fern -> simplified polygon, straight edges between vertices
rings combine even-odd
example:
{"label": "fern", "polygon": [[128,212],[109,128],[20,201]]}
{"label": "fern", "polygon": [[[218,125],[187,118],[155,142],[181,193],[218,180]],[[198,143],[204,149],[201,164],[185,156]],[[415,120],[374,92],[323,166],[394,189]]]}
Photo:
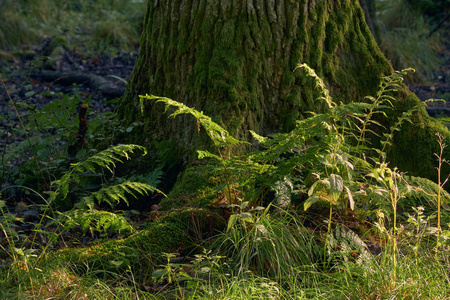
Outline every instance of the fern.
{"label": "fern", "polygon": [[[323,80],[307,64],[299,64],[296,69],[301,69],[314,80],[324,107],[322,114],[312,113],[310,117],[298,121],[295,129],[287,133],[279,133],[270,138],[264,137],[250,130],[253,137],[261,146],[262,150],[251,153],[244,157],[236,157],[225,160],[220,148],[243,143],[234,138],[222,127],[200,112],[183,104],[168,98],[146,95],[140,96],[141,112],[143,113],[145,99],[164,103],[166,112],[171,106],[175,111],[169,116],[174,117],[181,114],[191,114],[197,119],[198,125],[204,128],[218,150],[218,155],[207,151],[198,151],[198,157],[212,159],[221,163],[228,190],[228,198],[232,199],[230,184],[249,190],[261,188],[261,191],[273,190],[277,200],[283,199],[285,203],[293,192],[311,190],[311,180],[327,182],[331,194],[332,188],[339,187],[339,193],[334,193],[337,198],[332,203],[344,202],[345,208],[349,202],[353,208],[352,193],[359,189],[360,182],[366,182],[364,176],[371,168],[371,163],[367,161],[365,153],[376,151],[384,157],[385,146],[389,145],[395,132],[406,122],[411,121],[412,113],[419,108],[417,107],[403,114],[391,128],[389,132],[380,137],[375,128],[384,128],[381,123],[373,119],[374,114],[386,115],[384,111],[391,108],[395,100],[394,94],[401,86],[406,70],[382,78],[376,95],[366,97],[367,103],[360,102],[356,103],[338,104],[334,102]],[[366,134],[379,137],[383,146],[382,150],[371,148]],[[339,186],[332,184],[332,179],[339,179]],[[318,193],[323,192],[324,189],[318,189]]]}
{"label": "fern", "polygon": [[384,151],[387,145],[388,146],[392,146],[392,141],[394,137],[395,132],[400,131],[402,125],[406,122],[413,124],[411,123],[413,123],[411,119],[413,115],[413,113],[418,111],[425,105],[421,103],[421,104],[416,105],[407,111],[403,112],[401,116],[397,119],[396,123],[392,126],[390,128],[389,132],[383,134],[385,140],[381,140],[381,145],[382,143],[383,147],[380,152],[380,158],[384,155]]}
{"label": "fern", "polygon": [[[144,100],[156,100],[156,102],[161,102],[165,104],[165,112],[171,107],[175,107],[175,111],[169,116],[174,118],[178,115],[183,114],[191,114],[196,118],[198,127],[202,126],[218,151],[219,156],[213,154],[207,151],[198,151],[199,158],[213,158],[218,160],[222,165],[226,181],[226,185],[228,194],[228,198],[231,204],[233,198],[231,190],[231,175],[227,166],[229,162],[224,158],[221,149],[232,145],[237,145],[247,143],[247,142],[240,141],[230,135],[229,132],[218,124],[212,121],[210,117],[205,115],[201,112],[187,106],[182,103],[173,100],[169,98],[145,95],[145,96],[140,95],[141,113],[143,113],[143,104]],[[237,195],[235,194],[233,199],[237,200]]]}
{"label": "fern", "polygon": [[205,115],[201,112],[189,107],[182,103],[173,100],[168,98],[155,96],[151,95],[140,95],[141,111],[143,113],[143,100],[154,100],[157,102],[161,102],[165,104],[165,113],[170,107],[174,107],[176,110],[169,116],[174,118],[178,115],[183,114],[189,114],[193,115],[206,131],[208,135],[213,142],[216,147],[225,147],[231,145],[237,145],[245,142],[243,142],[238,140],[231,136],[227,130],[222,127],[218,124],[212,121],[210,117]]}
{"label": "fern", "polygon": [[[435,208],[437,204],[437,196],[440,188],[438,184],[428,179],[420,177],[410,176],[404,175],[406,182],[402,183],[402,188],[411,190],[408,194],[408,198],[416,202],[411,204],[410,206],[416,206],[423,205],[423,201],[427,202],[431,208]],[[450,194],[442,188],[441,190],[441,198],[444,203],[450,203]]]}
{"label": "fern", "polygon": [[129,154],[133,154],[136,149],[143,151],[143,155],[147,154],[146,148],[142,146],[130,144],[124,145],[119,145],[109,148],[98,153],[92,156],[83,162],[77,163],[72,165],[72,170],[76,172],[84,172],[88,171],[95,172],[95,166],[106,168],[112,172],[111,167],[115,167],[115,163],[119,162],[123,164],[123,158],[130,159]]}
{"label": "fern", "polygon": [[79,184],[80,180],[79,173],[89,172],[96,173],[96,168],[98,167],[105,168],[112,172],[112,167],[115,167],[117,162],[123,163],[123,159],[130,159],[130,155],[137,149],[143,151],[145,156],[147,152],[145,147],[137,145],[127,144],[129,145],[119,145],[109,148],[98,153],[81,162],[73,164],[68,172],[67,172],[58,180],[54,182],[57,190],[49,192],[51,198],[51,202],[58,197],[65,199],[69,192],[69,184],[73,181]]}
{"label": "fern", "polygon": [[132,195],[133,197],[137,198],[136,194],[143,195],[148,195],[148,192],[157,192],[165,196],[166,196],[163,192],[156,188],[150,185],[144,183],[128,181],[112,186],[107,186],[96,192],[92,193],[88,196],[83,198],[84,203],[92,210],[95,202],[99,204],[104,202],[108,203],[112,207],[114,207],[114,203],[119,203],[122,199],[128,206],[129,204],[127,197],[128,195]]}
{"label": "fern", "polygon": [[321,91],[322,95],[323,96],[318,99],[321,99],[325,101],[329,109],[330,108],[336,107],[336,104],[333,102],[328,90],[325,85],[322,79],[316,74],[315,70],[310,67],[306,64],[299,64],[294,71],[298,69],[303,69],[307,74],[307,75],[315,80],[316,88],[317,88]]}
{"label": "fern", "polygon": [[333,259],[343,260],[345,262],[354,261],[355,264],[366,266],[364,267],[369,267],[368,263],[372,260],[372,256],[367,247],[366,243],[353,231],[342,226],[337,226],[333,232],[329,237],[329,241],[327,247],[330,262]]}
{"label": "fern", "polygon": [[97,232],[104,236],[107,235],[116,233],[123,234],[130,234],[135,232],[135,230],[131,224],[122,216],[111,212],[105,211],[91,210],[87,211],[78,209],[63,213],[60,214],[64,220],[63,225],[66,230],[71,230],[79,227],[84,234],[89,231],[92,237]]}

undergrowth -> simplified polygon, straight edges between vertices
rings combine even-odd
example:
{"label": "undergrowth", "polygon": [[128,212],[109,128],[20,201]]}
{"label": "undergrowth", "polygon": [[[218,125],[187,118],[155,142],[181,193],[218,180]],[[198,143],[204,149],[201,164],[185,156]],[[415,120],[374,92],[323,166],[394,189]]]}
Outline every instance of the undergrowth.
{"label": "undergrowth", "polygon": [[[296,128],[288,133],[280,133],[270,138],[251,133],[262,149],[243,156],[228,157],[230,148],[239,143],[234,140],[228,142],[228,132],[194,109],[167,98],[141,95],[141,108],[143,101],[157,101],[173,108],[171,118],[181,114],[192,114],[214,142],[213,152],[203,150],[198,152],[199,159],[214,160],[223,176],[222,184],[218,185],[217,192],[223,191],[221,203],[226,204],[230,213],[227,230],[216,237],[210,249],[229,260],[224,268],[230,277],[245,281],[248,277],[267,278],[274,287],[282,286],[300,274],[302,278],[283,292],[277,287],[274,294],[266,297],[282,298],[292,290],[301,298],[309,294],[312,286],[320,285],[329,298],[344,298],[355,293],[347,290],[355,284],[347,276],[369,280],[371,272],[384,272],[378,286],[362,291],[358,288],[358,294],[367,297],[417,297],[415,290],[422,282],[411,277],[411,284],[402,284],[405,274],[402,265],[408,262],[410,250],[406,237],[416,239],[415,257],[418,264],[433,260],[427,251],[434,243],[428,237],[434,236],[438,239],[434,244],[434,263],[437,268],[444,267],[438,257],[449,250],[447,240],[449,231],[445,231],[445,238],[440,238],[441,201],[448,202],[448,195],[443,189],[444,182],[435,183],[421,178],[410,178],[386,161],[386,151],[394,141],[394,134],[405,122],[409,122],[420,105],[403,114],[387,129],[376,115],[383,115],[396,104],[395,94],[407,72],[397,73],[381,79],[379,91],[375,97],[368,97],[364,103],[337,104],[333,101],[322,80],[306,65],[299,65],[308,75],[316,80],[316,86],[322,93],[321,101],[328,107],[328,111],[297,122]],[[315,238],[310,238],[298,216],[292,217],[291,212],[296,206],[294,198],[304,197],[300,203],[304,210],[317,207],[328,208],[328,214],[322,209],[319,217],[327,226],[317,225]],[[362,239],[350,229],[333,225],[337,219],[346,218],[353,211],[358,223],[355,228],[361,232],[373,227],[382,260],[377,259]],[[169,285],[174,287],[174,293],[183,298],[182,290],[189,294],[192,290],[172,279]],[[418,202],[427,204],[427,223],[423,223],[423,208],[413,208]],[[265,208],[261,206],[267,204],[267,191],[272,191],[273,198],[268,200],[279,203],[283,208],[270,204]],[[375,139],[381,139],[382,150],[373,148],[370,142]],[[190,274],[174,274],[188,282],[195,281]],[[331,287],[337,283],[336,290],[324,289],[320,282],[329,282]],[[327,278],[326,272],[343,275]],[[256,288],[251,292],[261,296],[265,295]],[[438,164],[440,169],[443,163],[441,150]],[[436,283],[437,290],[446,284]],[[409,217],[403,219],[400,210]],[[435,215],[438,219],[437,223],[432,221]],[[255,286],[246,281],[250,289]],[[443,148],[443,140],[437,140]],[[342,278],[349,281],[343,285]],[[356,213],[363,215],[358,220]],[[442,282],[448,282],[448,275]],[[414,211],[417,218],[411,217]],[[316,274],[309,278],[307,274]],[[385,268],[391,269],[387,274]]]}
{"label": "undergrowth", "polygon": [[[176,188],[180,199],[166,198],[166,212],[154,211],[146,216],[148,234],[159,238],[138,244],[138,236],[147,232],[137,227],[126,213],[116,210],[117,205],[127,206],[132,198],[156,192],[163,195],[154,185],[135,180],[153,176],[116,179],[117,166],[134,157],[132,152],[147,150],[137,145],[110,145],[103,150],[81,149],[76,162],[57,167],[46,187],[31,191],[41,206],[30,231],[26,232],[16,225],[24,221],[22,216],[9,210],[7,197],[1,203],[2,259],[6,262],[0,270],[1,296],[6,297],[129,299],[371,299],[445,299],[449,293],[449,196],[444,187],[448,178],[439,171],[447,163],[440,150],[436,155],[439,177],[438,183],[406,174],[389,164],[386,154],[401,126],[412,119],[418,107],[406,112],[390,124],[382,120],[396,104],[396,92],[401,86],[406,72],[397,72],[381,79],[378,93],[359,103],[335,103],[323,82],[308,65],[297,66],[314,79],[326,111],[298,121],[293,131],[266,137],[252,131],[254,151],[244,155],[233,155],[233,148],[249,141],[239,141],[201,112],[168,98],[141,95],[141,101],[156,101],[164,103],[171,116],[190,114],[196,118],[199,130],[205,130],[212,142],[212,147],[198,152],[199,161],[182,180],[192,184]],[[75,232],[92,239],[131,235],[130,239],[106,242],[92,247],[59,251],[51,251],[51,247]],[[180,193],[181,188],[195,189],[196,176],[208,182],[190,193]],[[33,151],[31,135],[24,139],[23,149]],[[180,238],[165,249],[165,240],[161,235]],[[169,209],[171,201],[183,207],[183,212]],[[442,151],[446,142],[438,135],[436,141]],[[4,152],[3,156],[19,152],[13,147]],[[375,140],[380,140],[381,149],[372,147]],[[213,223],[217,220],[225,221],[221,228]],[[65,205],[67,210],[58,209],[54,204]],[[32,185],[13,188],[30,190]],[[91,258],[90,253],[98,253],[99,258]],[[203,168],[210,173],[200,175]],[[203,211],[203,218],[194,211]],[[2,193],[14,187],[7,186]],[[157,180],[160,170],[155,170]],[[197,196],[203,200],[195,202]]]}

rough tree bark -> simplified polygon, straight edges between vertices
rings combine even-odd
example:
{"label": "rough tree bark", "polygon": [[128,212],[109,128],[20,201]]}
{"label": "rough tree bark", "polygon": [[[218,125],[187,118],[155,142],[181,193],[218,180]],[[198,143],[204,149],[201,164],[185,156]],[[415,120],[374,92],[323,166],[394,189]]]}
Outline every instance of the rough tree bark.
{"label": "rough tree bark", "polygon": [[360,4],[363,9],[365,13],[365,19],[368,26],[373,35],[377,41],[378,43],[379,41],[379,32],[378,34],[379,29],[376,22],[376,13],[375,0],[359,0]]}
{"label": "rough tree bark", "polygon": [[[132,131],[125,139],[154,147],[155,141],[164,143],[165,147],[172,145],[174,153],[185,153],[185,162],[189,160],[190,155],[202,142],[195,121],[188,116],[169,119],[162,112],[162,106],[146,103],[144,116],[140,116],[139,95],[151,94],[168,97],[194,107],[205,112],[239,138],[247,138],[250,128],[261,134],[292,130],[296,119],[304,117],[306,111],[321,112],[323,108],[320,101],[316,101],[317,94],[312,81],[299,71],[293,72],[298,63],[306,63],[316,70],[317,74],[324,79],[336,102],[362,101],[366,95],[372,95],[376,92],[381,76],[391,74],[393,68],[380,51],[366,23],[359,1],[349,0],[330,1],[314,0],[149,0],[141,40],[140,53],[126,91],[116,111],[125,125],[138,120],[144,121],[142,127]],[[437,152],[437,143],[433,133],[444,128],[431,122],[424,111],[415,116],[415,124],[403,129],[395,145],[391,159],[404,170],[430,176],[430,167],[432,173],[433,152]],[[395,115],[417,103],[418,99],[405,88],[400,93]],[[409,151],[417,148],[417,154]]]}

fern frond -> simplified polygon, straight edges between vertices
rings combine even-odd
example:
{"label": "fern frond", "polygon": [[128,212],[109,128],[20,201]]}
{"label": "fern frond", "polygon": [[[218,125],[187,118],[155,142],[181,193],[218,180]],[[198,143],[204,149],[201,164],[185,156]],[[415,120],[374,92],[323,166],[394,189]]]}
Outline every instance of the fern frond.
{"label": "fern frond", "polygon": [[[327,249],[329,256],[330,254],[329,260],[335,258],[339,258],[339,260],[350,261],[348,260],[353,259],[351,254],[356,252],[358,256],[355,261],[356,264],[362,265],[369,269],[367,262],[371,260],[372,256],[367,247],[366,243],[353,231],[342,226],[337,226],[333,233],[329,237],[329,242],[327,245]],[[340,249],[337,251],[334,249]]]}
{"label": "fern frond", "polygon": [[259,143],[263,145],[265,145],[267,143],[268,139],[267,137],[264,137],[258,134],[252,130],[249,130],[249,131],[255,140]]}
{"label": "fern frond", "polygon": [[294,71],[298,69],[302,69],[307,73],[309,77],[312,77],[315,81],[317,89],[318,88],[319,88],[323,96],[321,97],[326,103],[329,109],[330,108],[336,107],[336,103],[334,103],[329,93],[329,91],[326,87],[322,79],[318,76],[314,70],[306,64],[299,64],[295,69]]}
{"label": "fern frond", "polygon": [[128,206],[129,204],[127,197],[130,195],[137,199],[136,194],[143,195],[148,195],[149,192],[157,192],[167,197],[164,193],[158,189],[150,185],[144,183],[128,181],[112,186],[107,186],[103,188],[98,191],[93,193],[88,196],[83,198],[83,200],[88,207],[92,209],[95,202],[99,204],[103,202],[107,203],[113,207],[115,203],[119,203],[123,200]]}
{"label": "fern frond", "polygon": [[[439,190],[439,185],[431,180],[425,178],[405,175],[405,179],[408,186],[407,186],[411,191],[408,196],[411,198],[418,200],[425,200],[429,203],[434,207],[437,203],[437,197]],[[441,190],[441,199],[446,203],[450,203],[450,194],[442,188]]]}
{"label": "fern frond", "polygon": [[212,121],[210,117],[205,115],[201,112],[189,107],[182,103],[176,101],[169,98],[150,95],[144,95],[146,96],[141,95],[139,96],[141,100],[141,106],[144,99],[150,100],[154,100],[157,102],[161,102],[165,104],[165,109],[166,113],[170,106],[176,109],[170,116],[174,118],[178,115],[183,114],[189,114],[193,115],[206,131],[208,135],[216,146],[221,147],[225,147],[231,145],[236,145],[241,144],[247,142],[240,141],[231,136],[227,130],[222,127],[218,124]]}
{"label": "fern frond", "polygon": [[[143,151],[143,155],[146,155],[147,151],[145,147],[139,145],[128,144],[124,145],[118,145],[104,150],[90,157],[82,162],[72,164],[71,168],[59,179],[53,182],[53,183],[56,188],[50,195],[51,202],[58,197],[65,199],[69,192],[69,186],[71,182],[80,183],[79,173],[89,172],[96,173],[96,167],[106,168],[112,172],[112,167],[115,167],[115,163],[119,162],[123,162],[122,159],[130,159],[130,155],[137,149]],[[95,196],[90,200],[99,198],[98,199],[103,199],[99,196]]]}
{"label": "fern frond", "polygon": [[145,147],[138,145],[128,144],[123,145],[118,145],[104,150],[90,157],[86,160],[72,165],[72,170],[80,173],[88,171],[95,173],[95,167],[97,166],[105,168],[112,172],[112,167],[115,167],[115,163],[119,162],[122,163],[124,158],[128,160],[130,159],[129,154],[133,154],[136,149],[144,152],[143,155],[147,155],[147,151]]}
{"label": "fern frond", "polygon": [[407,111],[403,112],[401,116],[399,117],[394,125],[390,127],[390,131],[388,134],[384,134],[382,135],[386,138],[385,139],[380,141],[383,146],[383,147],[380,152],[385,152],[385,150],[386,146],[390,146],[391,144],[391,140],[393,140],[395,132],[400,130],[400,129],[405,122],[412,123],[412,119],[413,113],[418,111],[422,108],[422,104],[418,104],[413,107]]}
{"label": "fern frond", "polygon": [[135,232],[135,230],[131,224],[122,216],[111,212],[94,210],[74,210],[60,214],[63,219],[63,225],[66,230],[74,229],[78,227],[84,234],[89,230],[93,236],[95,231],[103,235],[115,233],[128,234]]}
{"label": "fern frond", "polygon": [[219,161],[222,161],[222,159],[217,155],[211,153],[211,152],[204,150],[199,150],[197,151],[198,155],[199,160],[200,159],[209,158],[213,158]]}

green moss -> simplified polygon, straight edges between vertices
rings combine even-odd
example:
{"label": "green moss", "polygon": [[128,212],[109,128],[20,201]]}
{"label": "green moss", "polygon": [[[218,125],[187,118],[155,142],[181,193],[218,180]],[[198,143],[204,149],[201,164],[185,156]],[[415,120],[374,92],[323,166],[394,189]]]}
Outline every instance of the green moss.
{"label": "green moss", "polygon": [[127,238],[118,240],[111,240],[92,246],[80,248],[69,248],[60,250],[46,258],[40,267],[45,268],[51,268],[55,260],[73,268],[75,272],[82,274],[88,271],[107,277],[109,273],[115,274],[127,271],[129,266],[138,274],[151,273],[154,268],[161,263],[161,253],[186,251],[201,243],[201,237],[207,234],[211,235],[219,229],[223,229],[223,221],[220,217],[208,210],[183,208],[185,209],[160,213],[156,221],[147,224],[146,228]]}
{"label": "green moss", "polygon": [[[53,260],[66,261],[68,265],[72,265],[76,272],[82,274],[88,271],[95,271],[99,274],[107,275],[109,271],[117,272],[126,270],[130,265],[133,269],[150,272],[157,263],[161,253],[172,251],[180,247],[182,243],[188,243],[188,239],[183,233],[184,228],[180,224],[168,223],[156,223],[150,223],[147,229],[140,232],[125,239],[117,240],[110,240],[106,242],[89,247],[79,248],[70,248],[59,250],[53,255],[49,256],[43,264],[44,269],[47,263],[51,265]],[[116,264],[112,262],[122,262],[122,264]]]}
{"label": "green moss", "polygon": [[192,206],[205,207],[209,205],[217,199],[219,193],[216,188],[223,183],[223,178],[221,178],[218,170],[218,166],[216,162],[211,161],[205,164],[201,163],[190,166],[181,174],[172,190],[169,194],[167,198],[162,200],[161,205],[165,210],[176,207],[185,206]]}
{"label": "green moss", "polygon": [[[440,133],[448,140],[450,136],[449,132],[443,125],[436,121],[427,118],[422,121],[417,120],[412,124],[405,124],[399,133],[395,137],[395,141],[392,148],[389,152],[389,158],[395,166],[398,166],[400,170],[407,172],[410,175],[428,178],[436,182],[437,180],[437,158],[434,154],[439,154],[440,150],[436,133]],[[446,147],[443,157],[450,157],[450,151]],[[443,174],[448,174],[450,170],[448,166],[444,165]]]}

